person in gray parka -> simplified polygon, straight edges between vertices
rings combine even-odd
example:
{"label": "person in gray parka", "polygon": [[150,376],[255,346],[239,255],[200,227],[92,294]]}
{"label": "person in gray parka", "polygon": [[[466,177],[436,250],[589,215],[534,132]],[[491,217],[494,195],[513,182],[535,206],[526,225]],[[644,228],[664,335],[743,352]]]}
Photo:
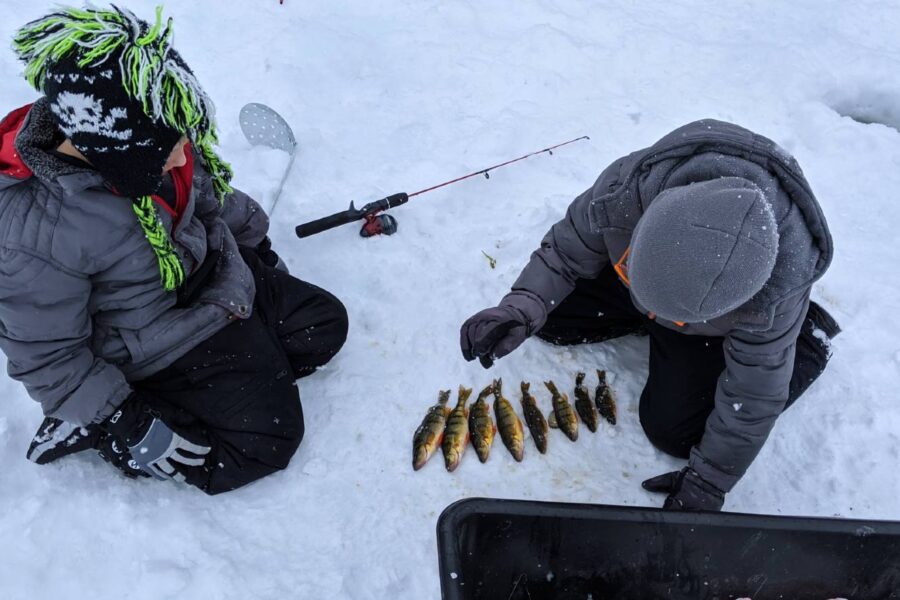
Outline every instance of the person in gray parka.
{"label": "person in gray parka", "polygon": [[217,156],[213,105],[182,58],[170,45],[172,22],[163,23],[159,9],[153,24],[115,7],[107,10],[63,8],[24,26],[15,34],[14,49],[26,65],[25,77],[43,95],[32,104],[15,110],[0,122],[0,346],[8,359],[8,371],[41,406],[46,417],[27,454],[40,464],[92,447],[129,477],[145,475],[187,482],[210,494],[232,490],[287,466],[305,431],[295,379],[310,374],[337,354],[347,335],[347,315],[342,304],[331,294],[289,275],[267,240],[268,217],[253,199],[230,186],[231,168]]}
{"label": "person in gray parka", "polygon": [[500,305],[479,312],[461,326],[461,349],[466,360],[480,359],[486,368],[533,335],[555,344],[596,342],[630,333],[650,334],[649,375],[640,399],[640,419],[648,439],[663,452],[690,460],[683,470],[644,481],[645,489],[668,494],[664,507],[672,509],[718,510],[763,446],[779,414],[800,396],[825,367],[830,355],[829,339],[840,331],[833,319],[810,299],[811,286],[824,274],[832,258],[832,241],[824,215],[796,161],[772,141],[730,123],[704,119],[676,129],[652,146],[619,159],[603,171],[593,186],[573,201],[564,218],[552,227]]}

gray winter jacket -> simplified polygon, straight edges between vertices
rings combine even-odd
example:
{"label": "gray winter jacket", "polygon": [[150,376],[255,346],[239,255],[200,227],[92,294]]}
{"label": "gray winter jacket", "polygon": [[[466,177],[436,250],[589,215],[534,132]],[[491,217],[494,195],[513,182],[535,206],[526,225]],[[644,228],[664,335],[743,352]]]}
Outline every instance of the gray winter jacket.
{"label": "gray winter jacket", "polygon": [[[23,123],[15,123],[11,114],[0,126],[0,156],[14,157],[28,168],[0,161],[0,347],[7,356],[9,376],[24,383],[29,394],[42,405],[44,413],[72,423],[83,424],[104,420],[131,392],[130,383],[161,370],[235,319],[249,318],[255,293],[252,275],[238,252],[238,245],[256,246],[268,230],[268,217],[254,201],[238,190],[221,205],[213,193],[210,179],[196,160],[190,200],[171,238],[188,276],[202,263],[211,249],[222,251],[209,282],[195,302],[185,307],[176,307],[176,293],[163,290],[157,259],[143,234],[130,200],[110,193],[97,172],[76,167],[46,152],[58,143],[57,133],[44,98],[32,105]],[[164,210],[158,211],[168,231],[172,231],[173,217]],[[16,153],[7,145],[14,140]]]}
{"label": "gray winter jacket", "polygon": [[832,257],[832,241],[822,212],[796,161],[772,141],[732,124],[704,119],[673,131],[654,145],[621,158],[604,170],[594,185],[571,204],[564,219],[552,227],[513,286],[512,294],[534,299],[532,319],[537,323],[571,292],[578,278],[595,278],[606,265],[618,262],[629,246],[635,226],[648,205],[662,190],[723,177],[740,177],[759,187],[775,211],[779,240],[775,269],[761,291],[739,308],[711,321],[681,325],[659,321],[663,325],[686,335],[723,336],[726,367],[718,382],[714,410],[708,420],[702,442],[692,450],[690,464],[702,477],[725,491],[730,490],[754,460],[786,402],[793,368],[796,340],[808,308],[811,285],[826,271]]}

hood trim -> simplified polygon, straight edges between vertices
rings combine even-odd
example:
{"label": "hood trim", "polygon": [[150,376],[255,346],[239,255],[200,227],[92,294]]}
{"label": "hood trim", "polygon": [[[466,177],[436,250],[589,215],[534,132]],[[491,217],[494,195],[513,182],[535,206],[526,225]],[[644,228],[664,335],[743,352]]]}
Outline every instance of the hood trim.
{"label": "hood trim", "polygon": [[95,170],[70,164],[52,155],[48,151],[56,148],[59,144],[61,133],[56,125],[46,97],[42,97],[34,103],[26,116],[15,141],[15,146],[22,160],[38,179],[48,184],[59,184],[58,179],[66,175],[79,174],[88,174],[96,176],[91,178],[81,177],[82,180],[91,184],[102,182],[102,178]]}

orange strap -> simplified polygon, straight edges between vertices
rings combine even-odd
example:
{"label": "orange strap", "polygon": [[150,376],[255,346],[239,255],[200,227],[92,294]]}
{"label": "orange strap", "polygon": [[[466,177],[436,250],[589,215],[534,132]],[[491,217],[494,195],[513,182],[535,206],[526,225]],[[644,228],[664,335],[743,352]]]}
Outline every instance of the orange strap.
{"label": "orange strap", "polygon": [[621,257],[613,266],[614,270],[626,286],[626,287],[630,287],[630,281],[627,275],[627,258],[630,253],[630,245],[625,250]]}
{"label": "orange strap", "polygon": [[[630,281],[628,277],[628,270],[627,259],[630,253],[630,244],[619,259],[613,266],[615,272],[626,286],[626,287],[630,287]],[[649,319],[653,320],[656,318],[656,314],[652,312],[648,312],[647,315]],[[683,327],[686,322],[673,321],[674,324],[679,327]]]}

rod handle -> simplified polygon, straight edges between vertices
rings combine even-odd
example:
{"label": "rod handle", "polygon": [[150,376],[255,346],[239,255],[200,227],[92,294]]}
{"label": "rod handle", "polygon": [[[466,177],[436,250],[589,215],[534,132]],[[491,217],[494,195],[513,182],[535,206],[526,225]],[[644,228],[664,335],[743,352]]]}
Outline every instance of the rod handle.
{"label": "rod handle", "polygon": [[298,225],[295,229],[296,235],[300,238],[308,237],[339,226],[353,222],[361,218],[360,211],[354,208],[352,202],[350,209],[343,211],[305,223]]}

